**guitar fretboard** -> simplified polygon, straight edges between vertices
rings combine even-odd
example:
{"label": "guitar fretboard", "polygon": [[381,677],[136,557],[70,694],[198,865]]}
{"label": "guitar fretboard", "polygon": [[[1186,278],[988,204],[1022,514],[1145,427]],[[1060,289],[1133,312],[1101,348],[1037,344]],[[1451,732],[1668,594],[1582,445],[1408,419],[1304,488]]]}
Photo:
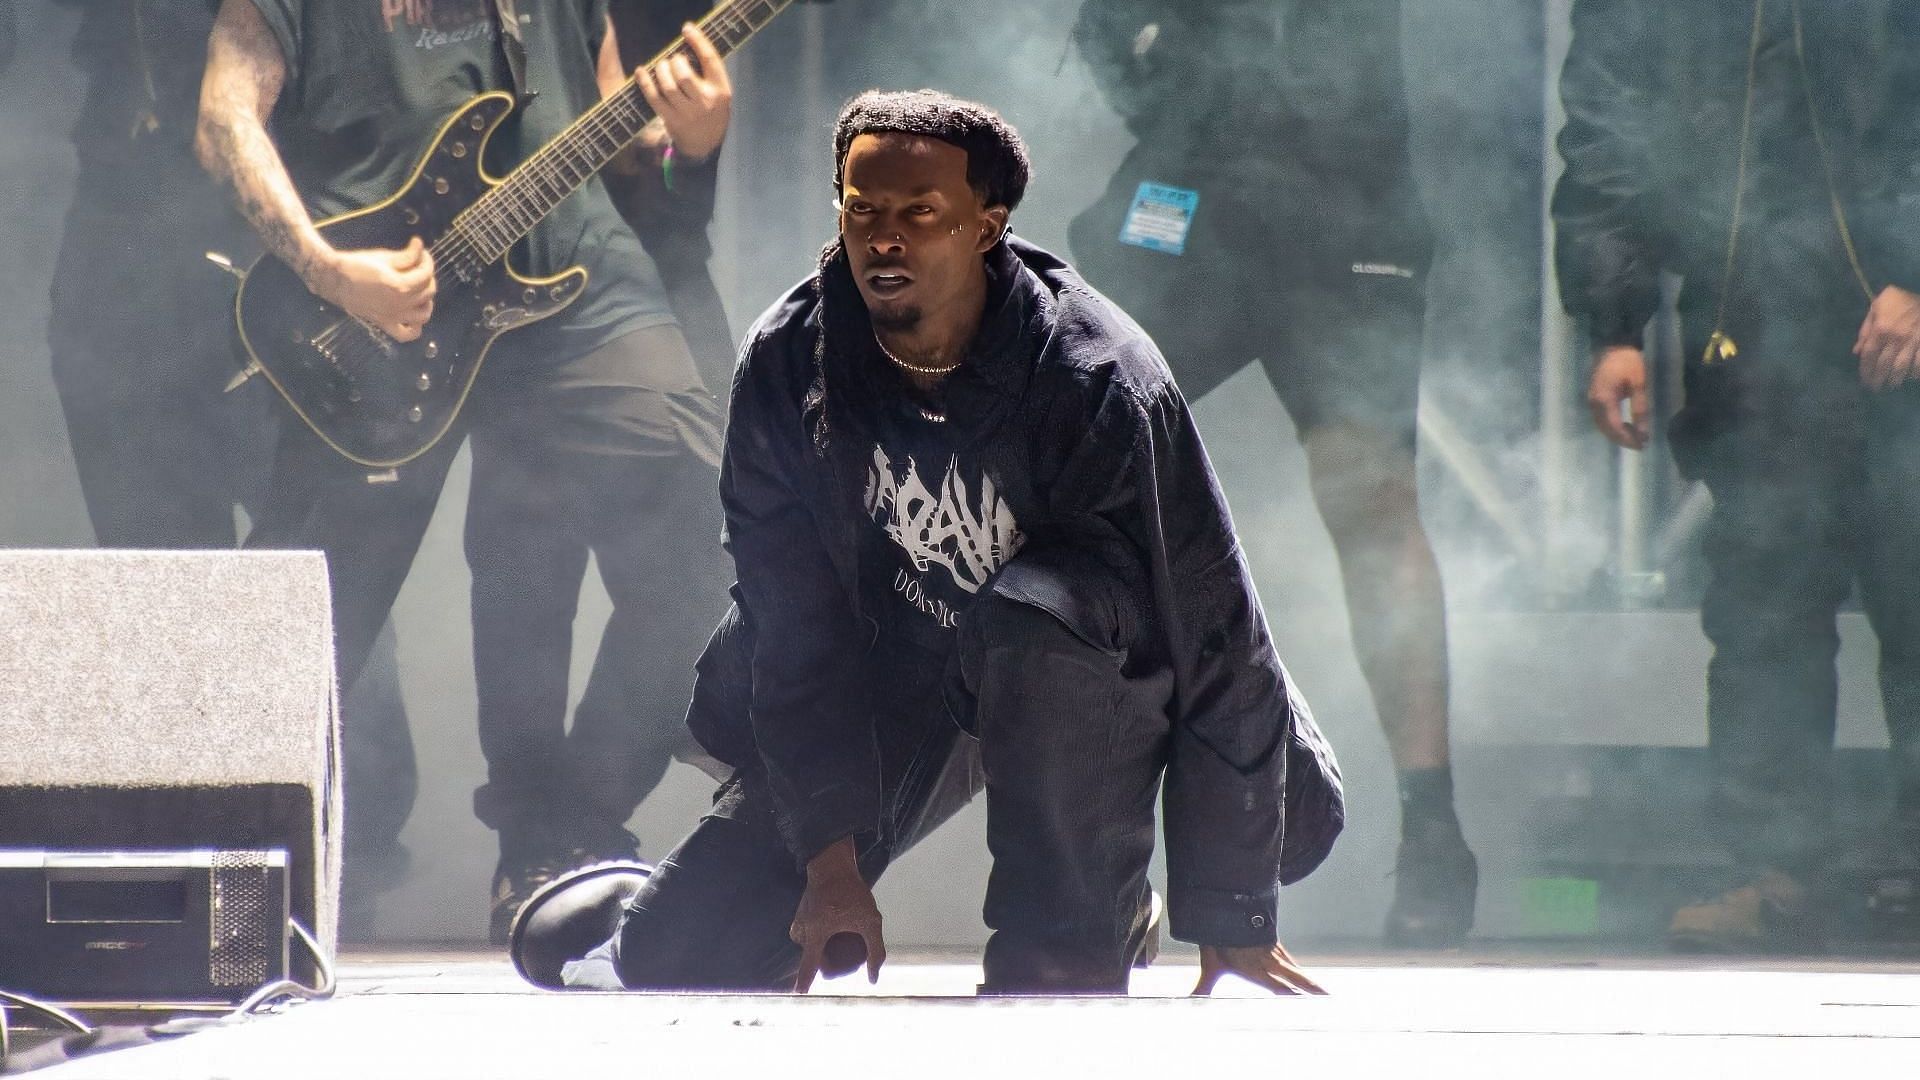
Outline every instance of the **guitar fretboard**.
{"label": "guitar fretboard", "polygon": [[[630,77],[620,90],[601,101],[514,170],[502,182],[460,214],[453,226],[473,247],[483,264],[497,261],[551,211],[627,147],[655,117],[635,78]],[[698,23],[723,57],[729,56],[794,0],[730,0],[712,11]],[[670,57],[685,55],[699,67],[684,39],[677,39],[645,66],[650,69]]]}

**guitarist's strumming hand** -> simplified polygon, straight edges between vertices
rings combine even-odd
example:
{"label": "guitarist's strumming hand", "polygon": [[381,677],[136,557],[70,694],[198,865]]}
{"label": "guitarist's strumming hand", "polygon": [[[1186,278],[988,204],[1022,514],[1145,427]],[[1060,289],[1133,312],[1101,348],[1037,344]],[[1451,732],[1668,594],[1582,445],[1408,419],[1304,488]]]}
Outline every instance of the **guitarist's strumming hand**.
{"label": "guitarist's strumming hand", "polygon": [[683,27],[683,37],[697,61],[697,67],[680,51],[651,69],[641,68],[634,75],[645,99],[663,122],[673,143],[674,153],[692,163],[704,162],[720,149],[730,122],[732,87],[724,63],[713,43],[701,29],[690,22]]}
{"label": "guitarist's strumming hand", "polygon": [[233,186],[237,204],[267,250],[296,272],[311,292],[401,341],[417,340],[432,310],[435,287],[433,257],[416,237],[403,250],[335,250],[321,234],[308,214],[267,130],[267,122],[280,98],[288,69],[279,44],[253,0],[223,0],[210,37],[195,140],[196,153],[210,175]]}
{"label": "guitarist's strumming hand", "polygon": [[432,313],[436,288],[433,257],[417,236],[404,249],[334,250],[312,262],[305,277],[307,286],[317,295],[401,342],[417,340]]}

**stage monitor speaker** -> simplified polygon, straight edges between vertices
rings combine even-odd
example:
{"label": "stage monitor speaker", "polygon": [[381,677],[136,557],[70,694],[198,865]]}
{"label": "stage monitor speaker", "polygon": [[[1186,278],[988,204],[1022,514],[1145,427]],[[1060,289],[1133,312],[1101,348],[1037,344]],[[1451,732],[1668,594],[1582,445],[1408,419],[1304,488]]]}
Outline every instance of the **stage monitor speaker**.
{"label": "stage monitor speaker", "polygon": [[[340,861],[340,762],[330,603],[325,560],[316,552],[0,551],[0,848],[53,852],[286,851],[291,915],[312,930],[329,961],[335,948]],[[296,946],[291,960],[295,978],[318,978],[313,960]],[[8,988],[15,957],[0,955],[0,988]],[[97,1000],[125,1000],[118,986],[100,986]]]}

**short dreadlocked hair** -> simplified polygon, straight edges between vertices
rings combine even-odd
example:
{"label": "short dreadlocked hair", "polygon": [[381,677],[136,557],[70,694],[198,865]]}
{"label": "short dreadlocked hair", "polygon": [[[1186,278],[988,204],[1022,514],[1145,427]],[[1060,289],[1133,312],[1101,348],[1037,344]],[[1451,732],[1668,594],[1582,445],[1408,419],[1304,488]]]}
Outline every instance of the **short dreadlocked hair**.
{"label": "short dreadlocked hair", "polygon": [[967,181],[988,207],[1005,206],[1010,212],[1018,207],[1033,173],[1026,145],[1016,130],[990,107],[929,89],[914,91],[867,91],[850,100],[839,115],[835,131],[835,191],[841,193],[845,162],[853,140],[864,134],[894,133],[930,137],[963,149],[968,156]]}

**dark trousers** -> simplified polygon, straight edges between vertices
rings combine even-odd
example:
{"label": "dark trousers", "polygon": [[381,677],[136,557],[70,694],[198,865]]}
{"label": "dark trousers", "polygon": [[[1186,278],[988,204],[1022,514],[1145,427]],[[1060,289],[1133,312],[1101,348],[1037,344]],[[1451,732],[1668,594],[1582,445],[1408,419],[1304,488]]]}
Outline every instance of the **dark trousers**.
{"label": "dark trousers", "polygon": [[[232,315],[234,280],[200,255],[227,219],[221,194],[176,184],[177,198],[162,208],[113,206],[104,198],[78,197],[69,215],[55,274],[50,346],[53,374],[85,503],[100,547],[217,550],[239,546],[236,506],[256,518],[264,512],[279,411],[262,379],[227,394],[225,386],[238,367]],[[346,784],[347,901],[355,905],[398,876],[406,858],[398,840],[418,792],[414,750],[399,682],[393,633],[378,626],[363,677],[351,682],[342,706]]]}
{"label": "dark trousers", "polygon": [[[668,326],[626,335],[588,356],[538,369],[489,361],[459,428],[424,456],[388,474],[355,469],[302,428],[283,438],[272,503],[249,540],[251,546],[319,548],[330,558],[341,678],[357,673],[412,564],[463,435],[472,435],[473,465],[465,544],[470,569],[480,736],[490,779],[475,795],[476,813],[501,834],[503,855],[530,859],[570,846],[618,853],[629,841],[619,827],[663,773],[672,751],[683,745],[683,708],[698,643],[723,602],[725,584],[713,487],[719,425],[717,405],[701,386],[678,330]],[[616,605],[571,734],[565,720],[574,615],[590,552]]]}
{"label": "dark trousers", "polygon": [[[906,646],[867,656],[865,684],[879,688],[869,704],[882,759],[883,819],[854,837],[862,871],[869,881],[985,787],[992,868],[984,912],[991,936],[984,958],[985,992],[1124,992],[1141,921],[1154,836],[1154,805],[1167,755],[1171,678],[1137,654],[1137,619],[1106,600],[1125,593],[1097,576],[1057,569],[1023,554],[967,609],[950,659],[915,659]],[[778,833],[764,778],[750,761],[719,789],[712,812],[662,862],[626,913],[615,938],[569,976],[576,984],[655,989],[779,990],[791,984],[800,953],[787,934],[804,886],[804,873]],[[725,714],[707,720],[744,726],[751,685],[752,629],[735,608],[721,624],[701,662],[693,710]],[[1097,598],[1059,616],[1020,598],[1051,596]]]}
{"label": "dark trousers", "polygon": [[[1774,867],[1808,874],[1821,868],[1828,852],[1837,688],[1837,611],[1857,586],[1880,645],[1880,684],[1891,741],[1897,797],[1903,814],[1920,817],[1920,386],[1872,393],[1861,386],[1850,348],[1858,325],[1850,319],[1749,330],[1739,337],[1742,355],[1725,364],[1688,370],[1688,404],[1675,425],[1675,446],[1684,470],[1704,480],[1715,499],[1703,546],[1711,577],[1702,602],[1702,627],[1715,648],[1708,674],[1709,743],[1714,772],[1713,805],[1725,841],[1743,868]],[[1783,301],[1779,311],[1806,310]]]}

